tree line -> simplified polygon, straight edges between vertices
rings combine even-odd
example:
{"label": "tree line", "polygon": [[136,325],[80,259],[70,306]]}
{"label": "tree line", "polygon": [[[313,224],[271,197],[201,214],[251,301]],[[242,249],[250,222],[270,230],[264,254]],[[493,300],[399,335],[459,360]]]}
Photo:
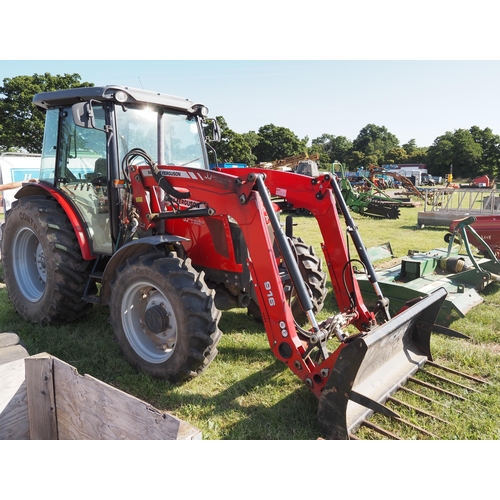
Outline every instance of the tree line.
{"label": "tree line", "polygon": [[[221,141],[212,145],[216,151],[219,162],[242,163],[253,165],[299,155],[318,155],[321,169],[329,169],[334,161],[342,162],[348,170],[356,170],[361,166],[412,163],[426,164],[433,175],[445,176],[453,165],[454,178],[469,178],[485,174],[495,179],[499,173],[500,163],[500,137],[490,129],[473,126],[469,129],[459,129],[439,135],[429,147],[418,147],[414,138],[404,144],[384,126],[367,124],[354,140],[326,133],[314,139],[300,138],[290,129],[272,124],[264,125],[257,130],[239,134],[232,130],[222,116],[216,116],[222,132]],[[4,79],[0,91],[0,151],[25,151],[38,154],[41,150],[43,138],[44,116],[31,102],[35,93],[78,87],[95,86],[89,82],[82,82],[79,74],[53,75],[46,73]]]}
{"label": "tree line", "polygon": [[223,140],[216,148],[220,161],[252,164],[271,161],[301,154],[318,155],[320,167],[328,170],[333,162],[340,162],[349,170],[354,170],[371,165],[426,164],[432,175],[445,177],[453,168],[453,177],[458,178],[468,178],[484,175],[490,176],[492,180],[496,178],[500,169],[500,137],[489,128],[482,129],[476,126],[466,129],[458,129],[452,132],[448,131],[434,140],[433,144],[427,147],[418,147],[414,138],[401,146],[397,137],[388,131],[386,127],[373,124],[367,124],[353,141],[344,136],[336,136],[326,133],[312,140],[309,146],[309,138],[300,139],[289,129],[271,124],[263,126],[256,132],[237,134],[228,127],[223,117],[216,117],[222,128]]}

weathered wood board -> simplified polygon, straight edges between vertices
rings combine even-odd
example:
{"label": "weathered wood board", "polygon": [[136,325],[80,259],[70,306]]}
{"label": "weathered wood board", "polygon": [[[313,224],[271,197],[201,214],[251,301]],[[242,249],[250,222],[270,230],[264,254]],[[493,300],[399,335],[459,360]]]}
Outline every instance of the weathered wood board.
{"label": "weathered wood board", "polygon": [[20,340],[17,334],[8,332],[4,333],[0,333],[0,365],[1,365],[20,359],[27,357],[29,354],[25,348],[20,344]]}
{"label": "weathered wood board", "polygon": [[24,359],[20,359],[4,364],[0,365],[0,440],[24,440],[30,438],[29,429],[28,412],[27,393],[25,375]]}
{"label": "weathered wood board", "polygon": [[30,438],[29,431],[27,393],[25,378],[24,360],[29,354],[24,347],[19,344],[20,340],[18,336],[13,333],[8,332],[0,334],[0,440],[24,440]]}
{"label": "weathered wood board", "polygon": [[202,439],[201,431],[187,423],[165,412],[160,411],[143,401],[88,375],[81,376],[74,367],[46,353],[30,356],[17,342],[13,334],[0,334],[0,351],[6,355],[0,358],[0,440],[47,440],[185,440]]}
{"label": "weathered wood board", "polygon": [[53,357],[53,374],[57,406],[56,410],[57,418],[58,440],[68,439],[155,440],[172,440],[201,439],[201,431],[167,413],[161,412],[145,402],[106,384],[88,375],[80,376],[75,368]]}

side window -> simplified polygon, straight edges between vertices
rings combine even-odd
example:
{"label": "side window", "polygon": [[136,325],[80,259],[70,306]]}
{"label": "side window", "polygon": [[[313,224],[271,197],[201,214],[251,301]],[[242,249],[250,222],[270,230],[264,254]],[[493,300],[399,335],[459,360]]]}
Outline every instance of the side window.
{"label": "side window", "polygon": [[[63,109],[61,116],[59,138],[59,150],[56,182],[58,187],[71,201],[77,209],[85,223],[93,253],[112,254],[112,241],[110,235],[107,183],[106,138],[105,131],[95,129],[76,126],[71,109]],[[104,128],[104,109],[97,105],[93,105],[96,127]]]}
{"label": "side window", "polygon": [[54,182],[57,142],[58,121],[59,115],[59,109],[53,109],[46,112],[44,135],[40,174],[40,179],[49,182]]}
{"label": "side window", "polygon": [[[97,177],[107,177],[106,170],[106,136],[103,131],[90,128],[78,127],[74,124],[70,108],[65,111],[61,124],[61,135],[59,139],[60,148],[58,176],[62,183],[81,182],[93,179]],[[101,106],[93,106],[96,122],[96,126],[100,128],[104,126],[104,112]]]}

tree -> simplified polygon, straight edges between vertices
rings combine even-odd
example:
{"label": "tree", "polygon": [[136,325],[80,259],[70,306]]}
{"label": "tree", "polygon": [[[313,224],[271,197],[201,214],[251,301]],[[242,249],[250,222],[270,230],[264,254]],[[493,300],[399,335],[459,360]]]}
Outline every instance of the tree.
{"label": "tree", "polygon": [[486,128],[482,130],[478,126],[474,126],[469,130],[475,142],[481,145],[483,152],[480,165],[477,174],[480,175],[486,174],[494,178],[497,177],[500,171],[500,136],[494,134],[490,128]]}
{"label": "tree", "polygon": [[366,166],[367,167],[372,163],[371,158],[367,157],[360,151],[353,150],[349,156],[347,164],[351,170],[356,170],[360,167]]}
{"label": "tree", "polygon": [[33,153],[41,152],[44,124],[44,114],[35,107],[32,101],[34,95],[38,93],[70,88],[95,86],[91,83],[80,81],[80,75],[76,74],[53,75],[46,73],[42,75],[38,74],[31,76],[19,76],[11,78],[5,78],[0,89],[0,150],[7,151],[23,150]]}
{"label": "tree", "polygon": [[427,162],[428,166],[432,171],[434,175],[440,175],[444,176],[449,173],[450,168],[453,163],[453,134],[450,132],[446,132],[445,134],[435,139],[432,145],[428,148],[427,155]]}
{"label": "tree", "polygon": [[408,163],[409,156],[407,152],[404,148],[400,147],[395,147],[388,151],[384,158],[384,164],[391,164]]}
{"label": "tree", "polygon": [[217,154],[217,161],[220,163],[243,163],[253,165],[255,162],[256,157],[252,152],[252,145],[255,145],[257,139],[252,136],[250,132],[247,134],[239,134],[230,129],[222,116],[217,116],[216,119],[221,129],[221,141],[217,143],[213,143],[212,146],[215,150]]}
{"label": "tree", "polygon": [[253,165],[256,159],[256,157],[253,153],[254,148],[256,147],[259,142],[259,138],[258,134],[254,131],[251,131],[241,134],[245,141],[246,141],[250,148],[250,152],[252,155],[252,161],[248,164]]}
{"label": "tree", "polygon": [[408,157],[407,162],[410,163],[419,163],[426,164],[427,162],[427,152],[428,148],[426,147],[420,147],[413,150],[413,151]]}
{"label": "tree", "polygon": [[322,146],[314,143],[314,140],[312,144],[308,149],[307,153],[310,158],[313,154],[318,156],[318,164],[319,168],[327,170],[331,170],[331,163],[334,163],[330,159],[329,155],[325,152]]}
{"label": "tree", "polygon": [[300,139],[289,129],[269,124],[259,128],[258,133],[259,141],[253,150],[258,162],[267,162],[285,158],[306,153],[308,138]]}
{"label": "tree", "polygon": [[312,140],[312,145],[309,152],[318,152],[320,155],[320,162],[322,163],[326,162],[330,164],[338,161],[349,168],[349,161],[352,150],[352,142],[344,136],[336,136],[328,134],[323,134],[319,137]]}
{"label": "tree", "polygon": [[353,150],[361,152],[365,157],[369,157],[376,160],[373,163],[381,165],[386,162],[386,155],[394,148],[399,147],[399,141],[396,136],[388,131],[386,127],[369,124],[361,130],[356,138],[353,142]]}
{"label": "tree", "polygon": [[402,145],[402,148],[406,151],[407,155],[412,155],[417,148],[416,141],[415,139],[411,139],[408,141],[409,142]]}
{"label": "tree", "polygon": [[427,151],[427,163],[435,175],[445,175],[449,173],[451,164],[453,167],[453,173],[454,177],[463,178],[469,178],[475,176],[480,171],[483,154],[483,149],[481,145],[475,141],[473,136],[469,130],[459,129],[452,132],[447,132],[443,135],[437,138]]}

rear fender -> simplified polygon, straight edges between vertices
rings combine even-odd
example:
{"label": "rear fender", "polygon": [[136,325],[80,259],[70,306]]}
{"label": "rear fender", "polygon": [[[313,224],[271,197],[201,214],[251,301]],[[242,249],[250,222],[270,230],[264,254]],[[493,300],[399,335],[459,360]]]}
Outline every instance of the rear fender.
{"label": "rear fender", "polygon": [[131,257],[144,254],[154,248],[164,247],[171,244],[180,243],[188,240],[182,237],[170,235],[156,235],[133,240],[120,248],[111,258],[107,264],[102,277],[101,286],[100,301],[101,305],[106,305],[111,293],[111,283],[119,266]]}
{"label": "rear fender", "polygon": [[74,205],[59,191],[49,184],[41,183],[29,183],[22,187],[14,196],[18,199],[34,196],[51,196],[58,202],[65,212],[72,225],[79,244],[82,256],[86,260],[92,260],[97,257],[92,253],[90,244],[84,224]]}

